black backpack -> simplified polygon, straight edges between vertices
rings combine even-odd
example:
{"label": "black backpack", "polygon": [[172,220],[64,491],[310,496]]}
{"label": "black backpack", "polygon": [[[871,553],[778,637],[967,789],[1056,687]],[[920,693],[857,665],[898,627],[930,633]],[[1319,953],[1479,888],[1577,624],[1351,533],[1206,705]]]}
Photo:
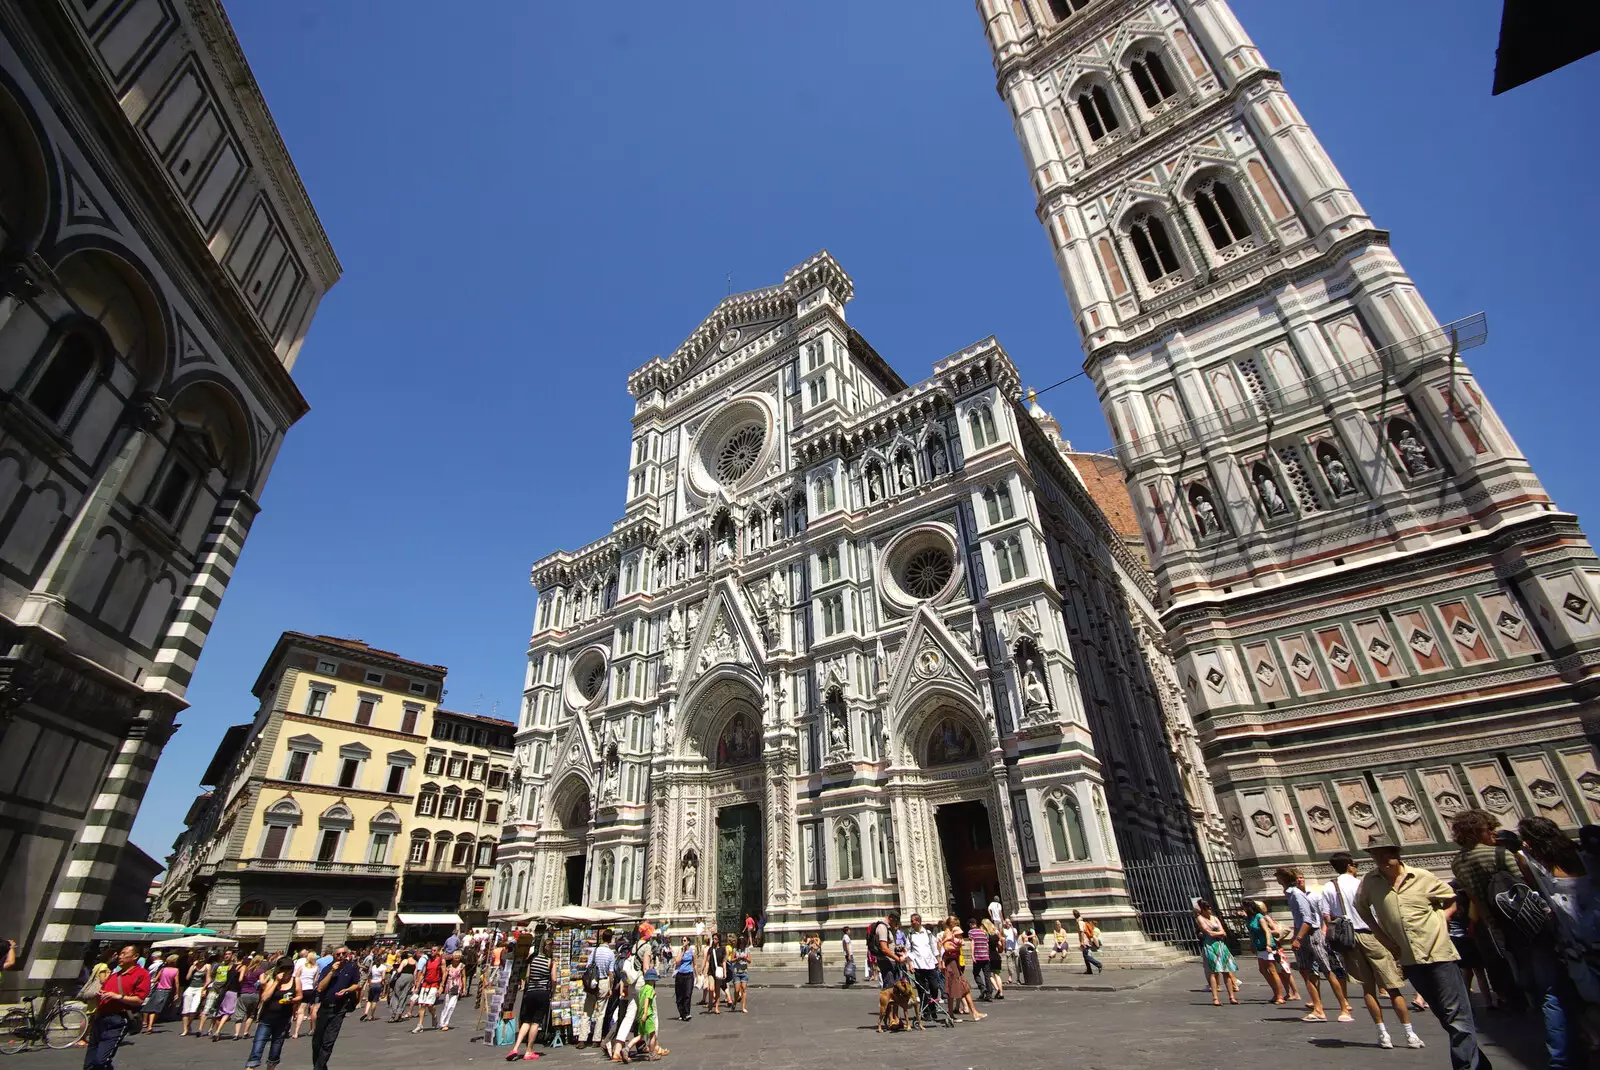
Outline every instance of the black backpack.
{"label": "black backpack", "polygon": [[[1487,887],[1487,897],[1497,913],[1512,934],[1528,940],[1543,940],[1549,934],[1552,924],[1551,907],[1543,896],[1521,879],[1521,872],[1503,868],[1491,875]],[[1505,848],[1497,850],[1497,862],[1506,867]]]}

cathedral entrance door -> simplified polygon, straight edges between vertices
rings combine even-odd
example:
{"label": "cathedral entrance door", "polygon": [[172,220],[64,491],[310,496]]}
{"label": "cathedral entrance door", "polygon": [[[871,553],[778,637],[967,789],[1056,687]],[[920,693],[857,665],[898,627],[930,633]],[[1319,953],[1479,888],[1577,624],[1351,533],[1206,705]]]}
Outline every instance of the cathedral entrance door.
{"label": "cathedral entrance door", "polygon": [[585,856],[581,854],[568,856],[565,860],[565,904],[581,904],[583,893],[585,870]]}
{"label": "cathedral entrance door", "polygon": [[745,916],[760,918],[764,902],[762,820],[760,807],[754,803],[720,809],[717,816],[717,860],[715,923],[719,931],[725,934],[742,932]]}
{"label": "cathedral entrance door", "polygon": [[952,911],[964,922],[971,917],[984,918],[989,898],[1000,890],[1000,885],[987,807],[979,800],[937,806],[935,817],[947,869]]}

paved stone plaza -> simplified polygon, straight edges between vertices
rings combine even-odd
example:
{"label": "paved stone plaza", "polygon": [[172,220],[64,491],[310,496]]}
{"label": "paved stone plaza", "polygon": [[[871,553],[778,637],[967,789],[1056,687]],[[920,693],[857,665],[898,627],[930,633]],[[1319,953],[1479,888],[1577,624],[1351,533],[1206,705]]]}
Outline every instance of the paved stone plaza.
{"label": "paved stone plaza", "polygon": [[[906,1035],[875,1035],[875,990],[754,989],[749,1015],[698,1016],[690,1023],[664,1022],[663,1040],[673,1053],[662,1062],[673,1070],[759,1066],[765,1070],[879,1067],[971,1068],[1109,1070],[1164,1068],[1249,1070],[1280,1063],[1329,1070],[1364,1070],[1448,1067],[1445,1035],[1429,1014],[1416,1016],[1418,1032],[1429,1044],[1425,1050],[1380,1050],[1364,1015],[1354,1024],[1305,1025],[1293,1011],[1266,1003],[1264,985],[1246,980],[1241,1007],[1213,1008],[1199,986],[1199,968],[1179,968],[1139,987],[1107,992],[1013,990],[985,1022]],[[406,1028],[385,1022],[363,1023],[350,1019],[335,1051],[332,1070],[394,1070],[502,1062],[503,1051],[469,1041],[470,1029],[413,1036]],[[246,1062],[248,1043],[179,1039],[172,1025],[154,1035],[133,1038],[118,1054],[117,1070],[187,1070],[192,1067],[237,1070]],[[1485,1023],[1487,1050],[1498,1070],[1528,1070],[1545,1065],[1534,1021],[1491,1016]],[[32,1053],[11,1057],[6,1070],[76,1070],[83,1060],[80,1051]],[[602,1066],[596,1052],[545,1048],[541,1065]],[[283,1070],[309,1070],[309,1041],[303,1038],[285,1045]],[[1143,982],[1140,971],[1103,975],[1109,983]],[[472,1024],[469,1010],[457,1019]]]}

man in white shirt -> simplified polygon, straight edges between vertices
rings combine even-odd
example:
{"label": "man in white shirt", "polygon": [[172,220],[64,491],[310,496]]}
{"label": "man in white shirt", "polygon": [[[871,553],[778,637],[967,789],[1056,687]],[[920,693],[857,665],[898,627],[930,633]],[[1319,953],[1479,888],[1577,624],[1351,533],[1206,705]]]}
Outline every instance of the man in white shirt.
{"label": "man in white shirt", "polygon": [[[937,935],[930,929],[924,927],[920,914],[913,914],[910,920],[911,928],[906,935],[909,961],[919,988],[930,1003],[942,992],[942,977],[939,971],[939,952]],[[932,1006],[925,1005],[923,1009],[925,1016],[932,1013]]]}
{"label": "man in white shirt", "polygon": [[1335,875],[1320,891],[1321,904],[1328,919],[1349,918],[1357,940],[1354,948],[1339,952],[1349,976],[1362,983],[1364,1003],[1378,1030],[1380,1047],[1393,1048],[1377,993],[1381,990],[1389,996],[1396,1014],[1406,1033],[1408,1048],[1423,1048],[1425,1044],[1414,1031],[1402,989],[1403,979],[1399,964],[1373,933],[1370,927],[1355,909],[1354,902],[1360,883],[1354,859],[1349,853],[1340,852],[1330,856],[1329,863]]}
{"label": "man in white shirt", "polygon": [[1002,925],[1004,911],[999,894],[996,892],[992,897],[987,909],[988,916],[994,925],[998,928]]}

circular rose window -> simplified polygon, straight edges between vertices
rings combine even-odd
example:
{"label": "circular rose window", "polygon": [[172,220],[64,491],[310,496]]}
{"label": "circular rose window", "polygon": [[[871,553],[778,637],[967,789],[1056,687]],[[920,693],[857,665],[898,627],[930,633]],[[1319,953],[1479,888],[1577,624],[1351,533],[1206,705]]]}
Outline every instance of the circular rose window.
{"label": "circular rose window", "polygon": [[943,523],[923,523],[901,533],[884,550],[881,568],[881,591],[891,604],[908,611],[920,603],[945,601],[959,587],[962,568],[953,533]]}
{"label": "circular rose window", "polygon": [[579,655],[572,667],[569,676],[568,701],[575,709],[589,706],[604,692],[608,668],[606,660],[600,650],[592,648]]}
{"label": "circular rose window", "polygon": [[718,481],[724,484],[734,484],[749,473],[760,457],[766,438],[764,425],[757,423],[749,423],[734,430],[722,443],[717,453],[715,473]]}
{"label": "circular rose window", "polygon": [[903,562],[898,579],[902,588],[909,594],[919,599],[933,598],[942,590],[954,574],[954,559],[944,548],[930,546],[916,551]]}

